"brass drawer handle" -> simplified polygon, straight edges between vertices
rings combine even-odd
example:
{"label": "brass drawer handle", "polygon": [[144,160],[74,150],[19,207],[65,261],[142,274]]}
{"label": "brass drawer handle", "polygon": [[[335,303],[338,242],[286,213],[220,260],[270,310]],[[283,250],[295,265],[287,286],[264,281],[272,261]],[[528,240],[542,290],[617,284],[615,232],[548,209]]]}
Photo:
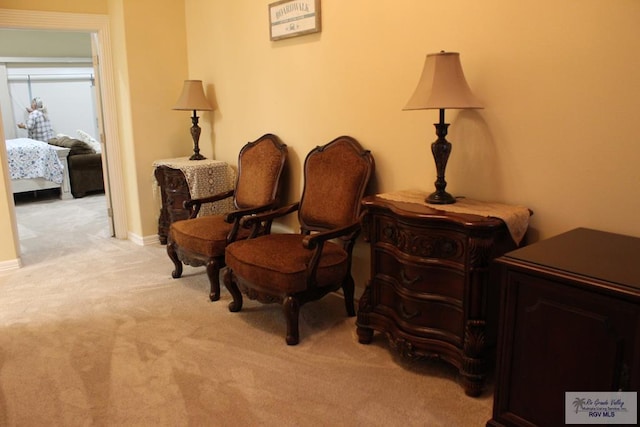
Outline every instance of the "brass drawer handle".
{"label": "brass drawer handle", "polygon": [[411,285],[415,283],[421,279],[421,276],[419,275],[412,279],[409,278],[406,273],[404,268],[403,267],[400,271],[401,280],[404,285]]}
{"label": "brass drawer handle", "polygon": [[416,310],[412,313],[408,312],[403,303],[402,305],[401,303],[400,308],[401,314],[404,320],[410,320],[420,315],[420,311]]}

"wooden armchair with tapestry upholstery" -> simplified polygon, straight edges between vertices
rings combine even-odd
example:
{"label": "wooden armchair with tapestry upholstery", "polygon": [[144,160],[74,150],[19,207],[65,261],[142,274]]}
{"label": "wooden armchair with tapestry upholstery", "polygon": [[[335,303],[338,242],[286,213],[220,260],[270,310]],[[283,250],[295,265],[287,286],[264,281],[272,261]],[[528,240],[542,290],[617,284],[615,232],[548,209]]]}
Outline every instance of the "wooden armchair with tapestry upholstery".
{"label": "wooden armchair with tapestry upholstery", "polygon": [[360,211],[361,201],[374,168],[374,161],[370,152],[363,149],[354,138],[342,136],[325,145],[316,148],[307,155],[304,165],[304,188],[300,201],[270,212],[243,219],[243,226],[253,226],[261,221],[268,221],[297,211],[300,233],[282,234],[271,233],[232,243],[227,247],[225,260],[228,267],[223,282],[233,297],[228,309],[233,312],[241,311],[243,303],[242,291],[250,298],[265,303],[282,303],[287,323],[286,341],[290,346],[299,343],[299,328],[298,324],[300,307],[307,302],[319,299],[331,292],[342,289],[348,316],[354,316],[354,282],[351,274],[352,252],[357,237],[360,231]]}
{"label": "wooden armchair with tapestry upholstery", "polygon": [[[220,296],[219,271],[224,267],[225,249],[230,242],[248,237],[252,231],[256,234],[268,233],[272,224],[268,221],[261,223],[255,231],[239,227],[242,216],[263,212],[277,207],[281,179],[287,156],[287,148],[276,135],[266,134],[255,141],[247,143],[240,151],[238,159],[238,170],[235,188],[226,192],[200,199],[187,200],[184,207],[191,211],[190,218],[172,223],[168,232],[167,253],[174,264],[173,278],[181,277],[184,264],[194,266],[205,266],[211,288],[210,301],[218,300]],[[202,204],[222,200],[232,196],[235,210],[223,215],[197,216]]]}

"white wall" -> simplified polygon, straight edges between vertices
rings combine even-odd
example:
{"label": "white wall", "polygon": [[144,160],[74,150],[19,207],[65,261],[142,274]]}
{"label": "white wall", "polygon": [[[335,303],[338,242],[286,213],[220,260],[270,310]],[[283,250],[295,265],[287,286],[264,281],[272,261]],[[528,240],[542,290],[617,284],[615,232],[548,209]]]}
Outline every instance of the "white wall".
{"label": "white wall", "polygon": [[[30,100],[34,97],[41,97],[46,107],[55,132],[75,136],[79,128],[96,137],[98,133],[95,105],[94,92],[95,87],[92,67],[8,67],[7,72],[10,101],[10,107],[12,111],[12,122],[5,123],[5,137],[10,139],[9,133],[15,129],[17,123],[24,122],[28,115],[26,108],[30,106]],[[19,128],[16,133],[17,137],[27,137],[27,131]]]}
{"label": "white wall", "polygon": [[[5,128],[5,139],[11,139],[16,137],[16,128],[8,125],[12,123],[13,113],[12,111],[8,85],[6,84],[0,84],[0,107],[2,122],[8,124]],[[0,63],[0,82],[7,82],[7,69],[6,64]]]}
{"label": "white wall", "polygon": [[[21,86],[16,83],[14,88],[17,94],[10,94],[2,68],[10,75],[25,70],[32,74],[69,74],[81,72],[88,76],[93,75],[91,41],[89,32],[11,29],[0,28],[0,103],[6,138],[26,136],[26,131],[16,129],[16,123],[24,120],[25,108],[29,106],[30,99],[26,85]],[[66,82],[58,84],[41,80],[35,83],[34,96],[40,96],[47,105],[55,131],[72,135],[80,128],[97,137],[98,133],[95,118],[95,102],[93,96],[93,88],[87,85],[91,78],[85,78],[84,81]]]}

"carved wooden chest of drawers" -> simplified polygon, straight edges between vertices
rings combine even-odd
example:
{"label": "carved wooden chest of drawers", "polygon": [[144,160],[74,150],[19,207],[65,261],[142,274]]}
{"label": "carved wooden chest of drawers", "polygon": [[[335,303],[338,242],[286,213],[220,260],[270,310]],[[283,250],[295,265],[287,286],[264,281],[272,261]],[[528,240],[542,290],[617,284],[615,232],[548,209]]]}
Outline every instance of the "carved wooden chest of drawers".
{"label": "carved wooden chest of drawers", "polygon": [[492,368],[495,355],[499,294],[499,284],[489,280],[489,269],[492,259],[516,247],[504,222],[500,219],[476,215],[452,213],[434,209],[421,204],[394,201],[375,196],[364,198],[366,239],[371,243],[371,278],[360,300],[356,325],[359,343],[372,342],[374,330],[386,334],[392,347],[409,358],[437,357],[459,368],[467,395],[477,396],[482,392],[487,371]]}

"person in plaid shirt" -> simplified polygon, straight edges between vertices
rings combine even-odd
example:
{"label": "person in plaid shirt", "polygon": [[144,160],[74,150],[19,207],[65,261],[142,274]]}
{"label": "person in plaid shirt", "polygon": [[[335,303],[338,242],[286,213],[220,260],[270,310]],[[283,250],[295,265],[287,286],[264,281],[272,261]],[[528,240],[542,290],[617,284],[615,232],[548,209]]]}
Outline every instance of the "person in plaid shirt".
{"label": "person in plaid shirt", "polygon": [[20,122],[17,126],[20,128],[28,130],[28,138],[45,142],[54,137],[54,132],[45,108],[41,99],[37,97],[32,100],[31,108],[27,108],[29,115],[26,124]]}

